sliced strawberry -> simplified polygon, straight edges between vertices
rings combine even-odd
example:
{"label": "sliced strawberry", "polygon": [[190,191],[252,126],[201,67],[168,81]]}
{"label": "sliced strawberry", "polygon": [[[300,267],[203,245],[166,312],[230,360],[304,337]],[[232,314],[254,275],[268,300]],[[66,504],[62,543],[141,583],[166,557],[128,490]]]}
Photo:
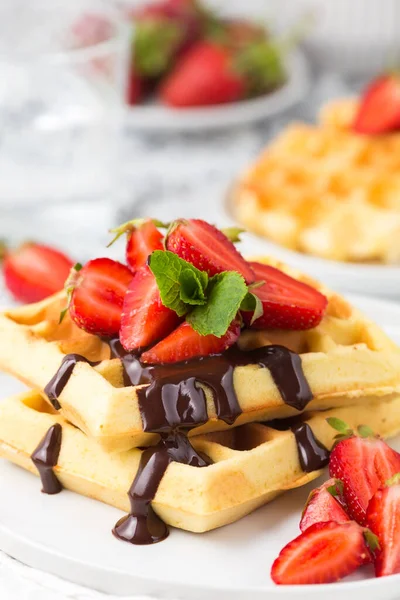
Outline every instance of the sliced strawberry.
{"label": "sliced strawberry", "polygon": [[300,530],[303,532],[316,523],[331,521],[342,523],[351,520],[338,500],[336,496],[340,493],[341,483],[334,479],[330,479],[318,488],[312,491],[303,512],[300,524]]}
{"label": "sliced strawberry", "polygon": [[167,250],[174,252],[183,259],[191,263],[199,269],[207,272],[211,276],[224,271],[238,271],[248,283],[254,282],[254,275],[250,266],[236,249],[234,245],[222,232],[212,225],[200,219],[177,220],[172,226],[171,230],[166,239]]}
{"label": "sliced strawberry", "polygon": [[40,301],[62,289],[74,262],[61,252],[51,247],[31,242],[24,244],[14,251],[8,251],[4,250],[3,273],[6,287],[18,301],[29,303]]}
{"label": "sliced strawberry", "polygon": [[344,483],[343,493],[348,513],[351,517],[361,524],[365,523],[367,507],[371,498],[383,484],[400,470],[400,455],[389,447],[384,441],[376,438],[362,438],[353,436],[338,443],[331,453],[329,469],[331,477],[339,479]]}
{"label": "sliced strawberry", "polygon": [[395,483],[376,492],[368,504],[366,523],[373,533],[378,537],[380,548],[375,550],[375,572],[377,577],[400,573],[400,483]]}
{"label": "sliced strawberry", "polygon": [[318,584],[335,582],[350,574],[363,564],[369,555],[369,550],[364,539],[364,529],[355,522],[338,523],[332,521],[314,524],[284,548],[272,566],[271,577],[275,583],[284,585],[301,584]]}
{"label": "sliced strawberry", "polygon": [[120,340],[124,348],[129,351],[147,347],[168,335],[178,324],[180,320],[176,313],[162,304],[159,291],[154,276],[147,266],[142,266],[135,274],[128,288],[123,304],[120,334]]}
{"label": "sliced strawberry", "polygon": [[168,336],[148,351],[142,354],[141,358],[142,362],[153,364],[182,362],[193,358],[212,355],[221,353],[234,344],[240,335],[240,326],[239,321],[235,320],[230,326],[225,335],[220,338],[213,335],[202,336],[191,327],[188,322],[184,322]]}
{"label": "sliced strawberry", "polygon": [[356,133],[373,135],[391,132],[400,128],[400,76],[391,74],[382,76],[374,80],[368,87],[362,96],[359,108],[354,121],[353,128]]}
{"label": "sliced strawberry", "polygon": [[150,218],[141,225],[128,233],[126,249],[126,260],[128,265],[131,269],[134,272],[144,265],[146,264],[149,255],[154,251],[163,249],[163,236]]}
{"label": "sliced strawberry", "polygon": [[[249,262],[257,281],[265,281],[264,285],[254,288],[253,293],[259,297],[263,305],[264,313],[250,327],[257,329],[275,328],[301,330],[310,329],[317,326],[323,318],[328,302],[327,298],[314,288],[287,275],[274,267],[255,262]],[[245,323],[250,326],[252,314],[246,311],[243,315]]]}
{"label": "sliced strawberry", "polygon": [[90,333],[102,336],[111,336],[117,334],[120,328],[122,307],[127,288],[132,279],[132,272],[124,265],[108,258],[100,258],[89,261],[80,271],[75,271],[66,286],[73,288],[69,306],[69,312],[72,319],[79,327]]}

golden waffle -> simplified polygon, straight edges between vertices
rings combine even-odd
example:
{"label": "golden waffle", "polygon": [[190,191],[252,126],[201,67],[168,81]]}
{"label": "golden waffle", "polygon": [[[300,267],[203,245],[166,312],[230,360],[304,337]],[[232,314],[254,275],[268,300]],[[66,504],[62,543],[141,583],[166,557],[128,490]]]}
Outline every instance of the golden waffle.
{"label": "golden waffle", "polygon": [[[303,485],[319,475],[321,470],[306,473],[301,466],[295,436],[291,430],[282,431],[263,424],[248,424],[228,431],[206,434],[192,439],[193,446],[210,457],[214,463],[202,469],[174,462],[169,464],[156,493],[152,505],[157,514],[168,524],[190,531],[203,532],[233,522],[271,500],[283,491]],[[126,512],[130,509],[127,492],[137,471],[142,450],[134,449],[119,453],[108,453],[78,429],[63,420],[58,414],[54,414],[38,392],[32,391],[0,402],[0,455],[37,475],[37,471],[30,457],[49,428],[56,423],[62,424],[61,450],[54,471],[63,487],[112,505]],[[400,431],[400,396],[392,396],[386,400],[365,403],[361,412],[358,406],[337,409],[323,413],[306,413],[302,419],[308,424],[317,440],[330,450],[336,433],[326,422],[326,418],[334,416],[343,420],[353,428],[365,423],[383,437],[390,437]],[[104,525],[111,528],[113,523]]]}
{"label": "golden waffle", "polygon": [[391,263],[400,263],[400,133],[372,137],[355,134],[350,129],[357,105],[356,101],[340,101],[327,106],[321,113],[320,124],[315,126],[298,123],[290,126],[271,144],[235,187],[231,198],[232,208],[236,218],[249,229],[287,247],[326,258],[345,261],[361,261]]}
{"label": "golden waffle", "polygon": [[[95,367],[83,362],[77,363],[59,398],[62,416],[111,451],[121,451],[134,447],[151,445],[157,441],[158,436],[144,431],[137,393],[146,386],[124,386],[122,361],[110,358],[109,346],[100,339],[77,328],[68,317],[59,326],[59,313],[65,302],[65,294],[61,293],[42,302],[10,310],[0,315],[0,368],[13,374],[30,386],[42,391],[58,369],[66,354],[77,353],[93,361],[102,361]],[[321,289],[329,298],[327,313],[319,326],[308,331],[263,331],[243,334],[240,343],[248,347],[279,344],[299,353],[304,373],[314,398],[307,406],[307,410],[320,410],[357,403],[364,404],[367,397],[385,396],[400,390],[400,350],[379,328],[341,298],[296,272],[269,259],[259,259],[279,267],[294,276]],[[285,403],[268,369],[253,365],[235,367],[232,381],[242,413],[233,425],[297,415],[299,411]],[[208,420],[205,424],[192,430],[191,434],[226,429],[230,426],[218,418],[213,393],[205,388]]]}

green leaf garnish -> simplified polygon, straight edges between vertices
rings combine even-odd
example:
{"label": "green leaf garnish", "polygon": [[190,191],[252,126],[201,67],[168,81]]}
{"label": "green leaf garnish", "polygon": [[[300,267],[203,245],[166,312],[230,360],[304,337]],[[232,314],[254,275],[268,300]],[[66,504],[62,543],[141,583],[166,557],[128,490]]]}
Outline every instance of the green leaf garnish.
{"label": "green leaf garnish", "polygon": [[216,275],[210,279],[209,286],[207,290],[207,303],[202,306],[196,306],[191,313],[187,315],[186,319],[195,330],[203,336],[211,334],[217,337],[221,337],[225,334],[236,315],[247,292],[247,286],[243,278],[239,273],[232,271],[227,271]]}
{"label": "green leaf garnish", "polygon": [[152,221],[154,225],[158,228],[168,228],[170,224],[168,224],[156,219],[142,218],[137,218],[123,223],[117,227],[109,230],[110,232],[115,234],[111,241],[106,245],[109,247],[118,239],[125,233],[129,233],[129,232],[141,227],[145,223],[150,220]]}
{"label": "green leaf garnish", "polygon": [[250,291],[248,291],[241,304],[240,309],[244,311],[252,311],[253,313],[252,318],[250,324],[252,325],[258,318],[262,316],[264,312],[263,305],[259,297],[255,294]]}
{"label": "green leaf garnish", "polygon": [[391,487],[392,486],[400,483],[400,473],[397,473],[385,482],[385,484],[387,487]]}
{"label": "green leaf garnish", "polygon": [[157,285],[159,289],[162,302],[165,306],[176,312],[180,316],[184,316],[190,308],[186,305],[203,305],[206,301],[205,292],[208,282],[208,275],[173,253],[168,251],[156,250],[149,256],[149,267],[156,279]]}
{"label": "green leaf garnish", "polygon": [[234,227],[221,228],[223,229],[219,230],[233,243],[236,243],[241,241],[240,236],[240,234],[245,232],[245,230],[241,228],[232,226]]}
{"label": "green leaf garnish", "polygon": [[372,429],[368,426],[364,425],[360,425],[357,429],[358,436],[362,438],[375,437],[375,435]]}
{"label": "green leaf garnish", "polygon": [[71,302],[72,294],[77,282],[79,272],[83,267],[81,263],[76,263],[72,268],[69,275],[66,280],[64,286],[67,296],[67,302],[66,306],[60,313],[59,320],[59,324],[61,324],[69,308]]}

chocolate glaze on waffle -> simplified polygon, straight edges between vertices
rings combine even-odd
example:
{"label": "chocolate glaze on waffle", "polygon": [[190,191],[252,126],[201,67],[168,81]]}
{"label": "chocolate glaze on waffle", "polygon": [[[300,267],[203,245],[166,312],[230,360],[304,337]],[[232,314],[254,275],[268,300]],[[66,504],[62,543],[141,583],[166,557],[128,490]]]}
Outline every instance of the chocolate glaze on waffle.
{"label": "chocolate glaze on waffle", "polygon": [[[312,393],[302,370],[301,357],[282,346],[272,345],[249,351],[242,351],[236,346],[221,354],[176,364],[149,366],[141,363],[139,354],[125,352],[118,339],[108,340],[111,355],[120,359],[124,370],[124,381],[126,385],[150,384],[137,391],[144,432],[160,433],[161,439],[157,446],[143,451],[138,471],[129,491],[131,510],[129,514],[118,522],[113,531],[116,537],[135,544],[148,544],[160,541],[168,536],[168,530],[150,506],[169,463],[173,461],[199,467],[210,465],[209,458],[197,454],[187,437],[188,430],[205,423],[208,419],[206,399],[202,384],[212,390],[218,418],[232,425],[242,412],[234,388],[233,375],[235,367],[254,365],[268,368],[284,402],[300,411],[312,400]],[[78,355],[66,355],[60,368],[45,390],[55,407],[60,408],[57,398],[66,384],[76,363],[85,359]],[[300,435],[300,440],[304,447],[306,438]]]}
{"label": "chocolate glaze on waffle", "polygon": [[78,354],[67,354],[63,359],[59,368],[56,373],[44,389],[44,391],[48,397],[51,403],[56,410],[60,410],[61,406],[58,400],[59,396],[68,382],[77,362],[86,362],[92,366],[96,366],[100,362],[92,362]]}
{"label": "chocolate glaze on waffle", "polygon": [[62,428],[60,424],[56,423],[49,429],[37,447],[31,455],[31,459],[38,471],[42,482],[42,492],[48,494],[57,494],[63,489],[53,470],[57,464],[62,440]]}
{"label": "chocolate glaze on waffle", "polygon": [[316,438],[310,426],[297,417],[289,417],[291,418],[273,420],[265,423],[266,426],[282,431],[291,430],[295,437],[300,464],[303,470],[308,473],[321,469],[328,465],[330,454],[329,450]]}

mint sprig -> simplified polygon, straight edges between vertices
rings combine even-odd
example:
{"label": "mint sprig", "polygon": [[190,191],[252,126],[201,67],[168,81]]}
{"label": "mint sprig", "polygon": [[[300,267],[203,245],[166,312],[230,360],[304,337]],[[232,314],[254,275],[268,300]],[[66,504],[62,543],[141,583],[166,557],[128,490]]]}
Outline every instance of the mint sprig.
{"label": "mint sprig", "polygon": [[257,319],[262,313],[262,303],[254,299],[242,276],[234,271],[225,271],[210,278],[207,273],[198,269],[172,252],[157,250],[152,253],[149,258],[149,267],[154,275],[159,289],[162,302],[165,306],[173,310],[180,316],[185,316],[188,323],[199,333],[204,336],[211,334],[220,337],[224,336],[240,309],[247,310],[254,310]]}
{"label": "mint sprig", "polygon": [[205,294],[209,279],[207,273],[201,271],[186,261],[180,258],[175,254],[169,251],[156,250],[149,256],[149,266],[156,279],[162,301],[165,306],[175,311],[178,316],[184,316],[192,306],[205,304],[207,300]]}

